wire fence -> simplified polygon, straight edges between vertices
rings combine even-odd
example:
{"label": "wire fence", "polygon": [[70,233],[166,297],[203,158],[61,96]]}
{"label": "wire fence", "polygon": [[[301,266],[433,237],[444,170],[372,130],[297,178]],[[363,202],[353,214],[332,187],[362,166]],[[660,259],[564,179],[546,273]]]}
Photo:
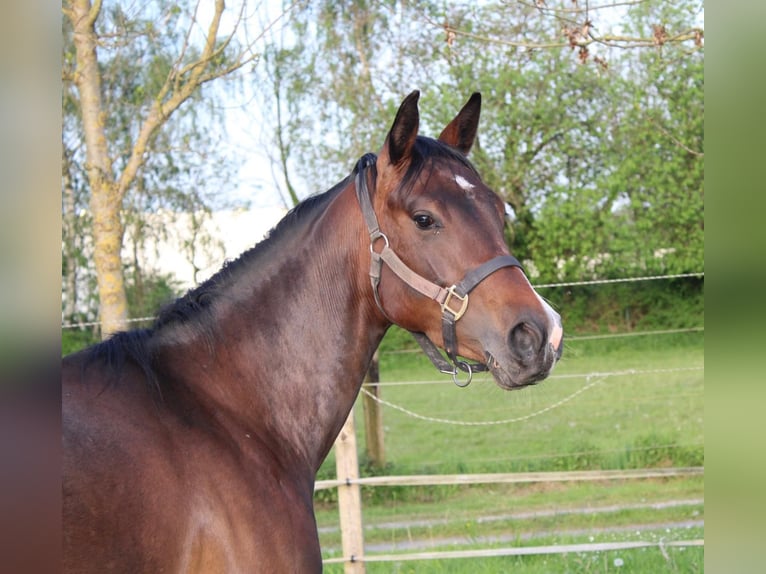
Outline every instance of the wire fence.
{"label": "wire fence", "polygon": [[[566,336],[565,341],[567,342],[591,340],[612,339],[631,337],[637,337],[663,335],[669,335],[687,333],[704,332],[704,326],[698,326],[694,327],[669,329],[664,329],[641,331],[620,332],[578,336]],[[423,351],[418,348],[411,348],[409,349],[397,349],[387,350],[386,354],[392,355],[405,354],[419,354]]]}
{"label": "wire fence", "polygon": [[[605,495],[618,481],[692,481],[704,474],[701,410],[705,358],[696,337],[682,342],[679,353],[671,345],[613,346],[608,348],[635,349],[631,352],[618,351],[611,361],[584,355],[573,357],[565,371],[548,376],[566,383],[544,386],[516,399],[494,403],[488,387],[479,385],[448,414],[444,412],[446,391],[418,391],[417,387],[437,384],[452,385],[450,380],[388,380],[363,385],[361,394],[387,412],[386,434],[396,446],[386,456],[395,462],[396,475],[373,475],[351,478],[339,475],[335,479],[317,481],[316,490],[385,487],[486,486],[486,492],[497,491],[502,484],[552,484],[587,482],[603,483]],[[338,555],[329,547],[324,560],[325,565],[359,563],[409,563],[413,561],[545,555],[654,549],[666,558],[671,548],[704,547],[702,509],[705,503],[699,488],[688,486],[698,502],[689,511],[691,517],[669,535],[672,517],[655,520],[663,527],[657,539],[610,541],[598,536],[586,543],[524,544],[513,540],[518,525],[510,524],[500,538],[480,527],[468,537],[455,533],[451,543],[465,548],[431,550],[421,534],[376,533],[379,525],[370,525],[372,540],[386,539],[386,545],[371,541],[357,554]],[[704,332],[704,326],[588,336],[580,340],[664,336]],[[415,450],[410,444],[419,440],[425,440],[440,461],[429,461],[408,454],[410,463],[401,461],[403,452]],[[490,433],[495,434],[485,442],[498,445],[499,450],[482,450],[483,456],[465,456]],[[538,435],[534,448],[508,451],[506,436],[517,444]],[[491,417],[491,412],[510,409],[522,411],[515,416]],[[581,423],[584,437],[563,445]],[[605,514],[603,530],[609,532],[617,528]],[[463,474],[449,473],[462,465],[474,471]],[[688,459],[698,466],[665,465]],[[510,436],[503,427],[521,423]],[[599,470],[554,471],[555,468],[582,468]],[[399,520],[406,523],[407,504],[400,503],[405,514]],[[488,375],[476,378],[475,382],[492,381]],[[473,520],[478,526],[482,514],[462,520]],[[594,509],[594,500],[580,503]],[[506,470],[484,473],[481,468]],[[580,444],[596,448],[572,449]],[[386,388],[382,398],[375,389]],[[523,469],[548,469],[527,472]],[[537,532],[540,542],[546,538]]]}
{"label": "wire fence", "polygon": [[[475,558],[487,558],[509,556],[526,556],[560,554],[572,554],[648,548],[658,548],[662,554],[666,556],[666,548],[679,548],[700,547],[704,546],[704,539],[689,539],[691,540],[657,541],[635,541],[548,545],[542,546],[529,546],[446,551],[418,552],[395,554],[376,554],[359,557],[354,561],[371,563],[376,562],[392,562]],[[325,558],[323,564],[340,564],[349,562],[349,557]]]}
{"label": "wire fence", "polygon": [[[582,281],[552,283],[533,285],[535,289],[577,286],[597,285],[648,281],[653,280],[662,280],[697,277],[704,277],[704,272],[697,272],[695,273],[671,274],[621,278],[611,279],[601,279]],[[93,321],[73,322],[62,322],[61,329],[80,329],[99,326],[103,323],[97,319]],[[154,320],[155,316],[144,316],[146,317],[130,318],[124,321],[129,324],[141,322],[148,322]]]}
{"label": "wire fence", "polygon": [[[523,422],[544,414],[556,409],[610,377],[651,374],[664,374],[704,370],[704,366],[685,367],[641,370],[633,369],[611,372],[595,372],[583,375],[579,374],[561,375],[557,378],[585,378],[587,384],[561,399],[539,410],[522,416],[490,421],[466,421],[447,419],[420,414],[404,407],[383,399],[362,387],[361,392],[380,404],[396,410],[416,419],[428,422],[460,426],[487,426],[502,425]],[[373,383],[366,386],[379,386],[392,385],[397,383]],[[408,384],[423,384],[423,381],[413,381]]]}
{"label": "wire fence", "polygon": [[634,277],[610,279],[601,279],[578,281],[553,283],[534,285],[534,289],[576,286],[598,285],[646,281],[662,279],[673,279],[699,277],[703,277],[705,272],[696,272],[694,273],[671,274]]}
{"label": "wire fence", "polygon": [[439,475],[441,474],[420,475],[377,476],[354,478],[340,478],[333,480],[320,480],[315,482],[315,491],[342,486],[356,485],[367,486],[440,486],[494,484],[542,483],[565,482],[603,481],[666,478],[684,476],[701,476],[705,473],[703,467],[662,468],[613,470],[545,472],[485,473]]}

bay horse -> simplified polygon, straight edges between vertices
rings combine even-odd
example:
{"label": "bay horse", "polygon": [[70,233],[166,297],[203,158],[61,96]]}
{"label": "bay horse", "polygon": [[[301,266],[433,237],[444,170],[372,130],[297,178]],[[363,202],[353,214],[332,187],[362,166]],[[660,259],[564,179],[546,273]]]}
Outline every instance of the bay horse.
{"label": "bay horse", "polygon": [[[482,97],[476,92],[435,140],[419,135],[418,91],[404,98],[378,155],[366,154],[344,181],[293,208],[264,240],[159,313],[152,328],[118,333],[101,343],[62,359],[64,571],[69,572],[169,573],[174,572],[311,573],[323,570],[312,499],[315,475],[350,412],[374,352],[392,323],[417,334],[427,353],[441,369],[454,375],[488,369],[502,389],[516,389],[546,378],[561,353],[563,338],[560,316],[537,295],[504,241],[504,202],[484,184],[466,156],[475,140]],[[435,347],[445,349],[451,365]]]}

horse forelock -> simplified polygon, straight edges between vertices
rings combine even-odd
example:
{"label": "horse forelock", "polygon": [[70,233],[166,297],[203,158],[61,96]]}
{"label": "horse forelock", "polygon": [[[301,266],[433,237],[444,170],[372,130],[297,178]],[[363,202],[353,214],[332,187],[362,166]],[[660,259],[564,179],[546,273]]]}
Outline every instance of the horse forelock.
{"label": "horse forelock", "polygon": [[408,194],[413,188],[424,169],[432,168],[438,163],[455,164],[466,168],[478,178],[481,179],[476,169],[467,157],[460,151],[442,142],[428,137],[418,136],[413,147],[410,163],[398,187],[398,188]]}

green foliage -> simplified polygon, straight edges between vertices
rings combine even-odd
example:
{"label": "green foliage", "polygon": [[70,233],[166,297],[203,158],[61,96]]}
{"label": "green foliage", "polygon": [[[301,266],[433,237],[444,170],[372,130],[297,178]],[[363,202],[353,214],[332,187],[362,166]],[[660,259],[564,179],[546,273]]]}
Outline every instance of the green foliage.
{"label": "green foliage", "polygon": [[[704,136],[703,55],[701,51],[688,53],[682,48],[667,46],[658,51],[650,50],[620,57],[621,73],[610,72],[604,78],[605,98],[598,103],[604,118],[596,122],[597,145],[583,158],[597,167],[588,177],[555,185],[534,222],[531,230],[530,251],[543,280],[696,272],[704,269]],[[688,6],[680,5],[662,14],[655,13],[657,4],[647,3],[629,13],[625,26],[651,36],[652,25],[660,22],[673,29],[682,29],[689,14]]]}
{"label": "green foliage", "polygon": [[625,452],[619,459],[617,464],[622,468],[644,468],[704,466],[704,450],[699,447],[684,446],[679,444],[677,433],[670,432],[663,434],[656,432],[651,432],[645,435],[637,437],[632,444],[625,448]]}
{"label": "green foliage", "polygon": [[[703,50],[689,42],[629,50],[591,46],[600,53],[582,64],[575,50],[559,47],[563,26],[574,25],[528,3],[376,3],[322,2],[310,5],[292,20],[296,41],[279,44],[271,61],[282,98],[289,144],[283,148],[302,161],[295,167],[306,181],[336,181],[349,170],[349,159],[378,148],[402,95],[417,87],[423,92],[422,132],[434,137],[474,90],[484,95],[479,139],[470,156],[486,182],[510,203],[515,212],[510,239],[516,256],[533,262],[540,281],[702,271],[703,267],[704,145]],[[698,24],[699,3],[685,1],[678,3],[644,2],[609,14],[637,37],[653,38],[658,26],[674,34]],[[612,24],[606,10],[589,16],[603,34]],[[445,38],[444,25],[461,32]],[[532,50],[531,44],[552,46]]]}
{"label": "green foliage", "polygon": [[393,324],[389,329],[379,347],[380,353],[384,355],[393,351],[412,350],[419,347],[416,341],[409,332]]}
{"label": "green foliage", "polygon": [[132,278],[125,286],[130,308],[130,318],[154,317],[161,307],[171,302],[180,295],[181,287],[171,274],[154,274],[144,277],[140,274],[134,274]]}
{"label": "green foliage", "polygon": [[698,327],[704,324],[704,283],[702,279],[688,278],[674,280],[592,285],[540,290],[541,292],[561,315],[565,330],[569,334],[620,333],[640,330],[656,330]]}

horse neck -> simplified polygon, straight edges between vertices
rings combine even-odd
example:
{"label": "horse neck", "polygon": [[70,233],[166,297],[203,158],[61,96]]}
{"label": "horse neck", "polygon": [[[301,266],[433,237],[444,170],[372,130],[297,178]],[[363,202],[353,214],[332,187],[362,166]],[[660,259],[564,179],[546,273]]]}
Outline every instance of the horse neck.
{"label": "horse neck", "polygon": [[182,331],[165,339],[171,341],[166,351],[176,359],[171,361],[182,374],[184,382],[238,441],[260,439],[292,465],[303,461],[316,471],[332,445],[355,400],[369,362],[388,325],[376,311],[366,267],[363,222],[352,189],[347,188],[335,196],[321,214],[312,214],[257,256],[252,256],[222,288],[211,310],[214,316],[211,333]]}

